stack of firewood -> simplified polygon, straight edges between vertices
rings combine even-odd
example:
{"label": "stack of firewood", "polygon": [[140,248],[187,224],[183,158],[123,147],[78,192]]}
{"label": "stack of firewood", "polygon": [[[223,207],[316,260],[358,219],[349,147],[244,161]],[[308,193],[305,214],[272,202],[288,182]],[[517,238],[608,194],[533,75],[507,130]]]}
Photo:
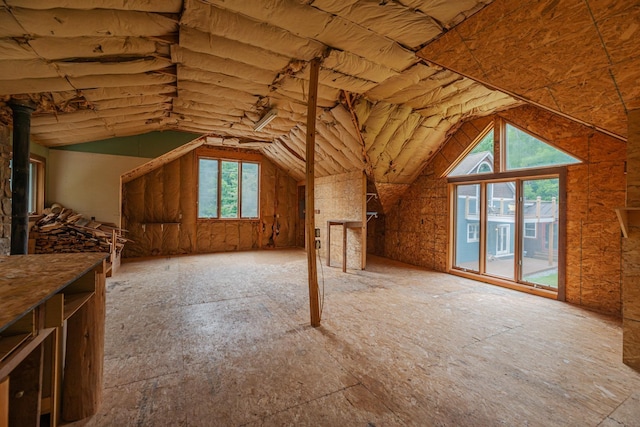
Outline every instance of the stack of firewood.
{"label": "stack of firewood", "polygon": [[127,241],[122,235],[122,231],[113,224],[107,224],[84,218],[83,215],[66,208],[45,209],[44,215],[36,221],[30,232],[30,239],[34,239],[35,243],[34,252],[37,254],[54,253],[103,252],[119,254]]}

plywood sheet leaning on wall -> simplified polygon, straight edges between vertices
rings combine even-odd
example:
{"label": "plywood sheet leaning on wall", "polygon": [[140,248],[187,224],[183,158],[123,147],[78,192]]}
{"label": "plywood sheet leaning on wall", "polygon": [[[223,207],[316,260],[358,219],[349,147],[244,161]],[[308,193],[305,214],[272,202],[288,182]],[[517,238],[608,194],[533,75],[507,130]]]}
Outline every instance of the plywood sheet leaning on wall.
{"label": "plywood sheet leaning on wall", "polygon": [[[124,256],[129,257],[217,252],[293,246],[295,242],[297,203],[296,195],[297,187],[296,181],[257,152],[232,148],[215,148],[204,146],[193,150],[170,162],[163,164],[141,176],[123,184],[123,225],[130,233],[129,237],[135,242],[125,249]],[[261,165],[260,188],[260,219],[197,219],[198,178],[197,161],[198,155],[217,158],[258,161]]]}
{"label": "plywood sheet leaning on wall", "polygon": [[[319,252],[323,263],[326,264],[327,250],[326,240],[328,220],[344,220],[362,222],[363,229],[353,228],[347,229],[347,269],[363,269],[366,263],[366,180],[362,170],[348,173],[319,178],[316,179],[315,199],[316,221],[315,227],[321,229],[321,248]],[[343,242],[342,226],[333,226],[331,232],[331,266],[342,266]]]}

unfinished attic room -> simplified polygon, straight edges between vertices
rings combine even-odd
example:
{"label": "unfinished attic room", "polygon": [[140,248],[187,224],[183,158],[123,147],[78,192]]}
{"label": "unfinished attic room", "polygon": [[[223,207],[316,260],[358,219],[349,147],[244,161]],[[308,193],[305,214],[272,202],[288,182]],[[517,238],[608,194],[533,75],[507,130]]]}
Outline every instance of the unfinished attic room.
{"label": "unfinished attic room", "polygon": [[625,0],[0,0],[0,427],[111,426],[595,426],[640,427],[640,1]]}

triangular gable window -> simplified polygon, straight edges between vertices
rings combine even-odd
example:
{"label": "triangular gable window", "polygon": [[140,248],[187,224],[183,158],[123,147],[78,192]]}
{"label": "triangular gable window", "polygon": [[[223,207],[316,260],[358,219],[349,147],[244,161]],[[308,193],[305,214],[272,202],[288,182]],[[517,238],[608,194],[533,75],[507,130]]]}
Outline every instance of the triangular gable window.
{"label": "triangular gable window", "polygon": [[493,127],[481,138],[470,152],[460,160],[456,167],[448,174],[448,177],[493,173],[494,132]]}
{"label": "triangular gable window", "polygon": [[514,170],[545,167],[566,165],[579,163],[579,160],[560,150],[507,123],[506,126],[506,136],[505,140],[506,146],[506,159],[505,170]]}

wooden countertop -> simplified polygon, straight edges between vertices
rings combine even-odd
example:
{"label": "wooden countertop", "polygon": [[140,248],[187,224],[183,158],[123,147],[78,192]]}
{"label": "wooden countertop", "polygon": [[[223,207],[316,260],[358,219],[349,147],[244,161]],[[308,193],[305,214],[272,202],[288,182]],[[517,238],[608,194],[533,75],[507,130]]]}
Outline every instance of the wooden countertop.
{"label": "wooden countertop", "polygon": [[10,325],[27,312],[45,301],[60,290],[101,263],[110,254],[102,253],[74,253],[72,254],[48,254],[0,256],[0,332]]}

